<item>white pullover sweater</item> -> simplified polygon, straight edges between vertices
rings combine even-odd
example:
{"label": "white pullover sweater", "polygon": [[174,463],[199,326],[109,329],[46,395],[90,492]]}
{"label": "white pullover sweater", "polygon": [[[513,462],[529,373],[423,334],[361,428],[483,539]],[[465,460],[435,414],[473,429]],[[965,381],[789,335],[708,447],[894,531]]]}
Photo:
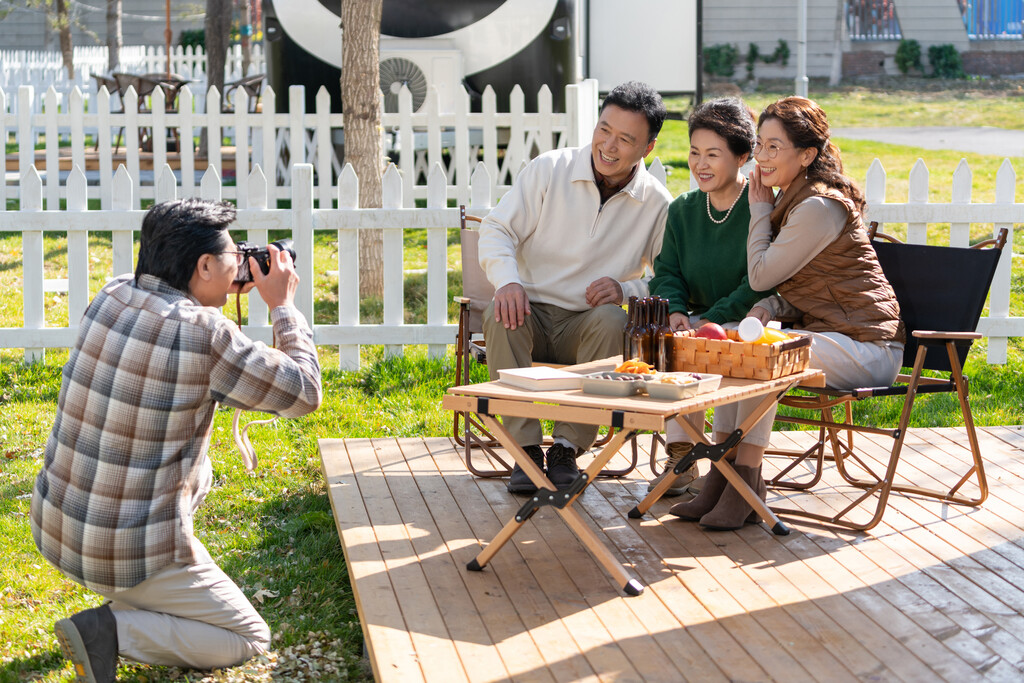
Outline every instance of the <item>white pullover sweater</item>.
{"label": "white pullover sweater", "polygon": [[620,282],[624,298],[649,294],[643,271],[650,269],[661,248],[668,206],[672,198],[670,192],[640,164],[630,182],[602,205],[591,162],[591,147],[554,150],[538,156],[520,172],[513,186],[480,225],[479,262],[495,290],[510,283],[522,284],[530,301],[555,305],[574,312],[588,309],[585,293],[589,283],[606,276]]}

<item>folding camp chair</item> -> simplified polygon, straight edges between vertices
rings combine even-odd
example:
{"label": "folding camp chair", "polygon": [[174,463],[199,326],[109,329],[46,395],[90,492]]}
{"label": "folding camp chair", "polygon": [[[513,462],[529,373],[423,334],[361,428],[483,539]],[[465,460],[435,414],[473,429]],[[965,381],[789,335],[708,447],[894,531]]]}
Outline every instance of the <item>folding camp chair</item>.
{"label": "folding camp chair", "polygon": [[[479,264],[478,253],[479,230],[468,227],[468,223],[480,224],[481,218],[466,214],[466,206],[460,206],[460,239],[463,274],[463,295],[453,298],[460,307],[456,347],[456,386],[470,383],[470,360],[486,365],[486,346],[483,338],[482,315],[494,297],[494,290]],[[468,412],[455,412],[453,420],[453,434],[457,444],[464,449],[464,459],[468,470],[477,477],[497,477],[510,475],[513,465],[496,453],[496,448],[500,446],[499,442],[473,414]],[[598,476],[611,477],[625,476],[635,468],[638,457],[637,444],[632,440],[632,463],[621,469],[603,469]],[[502,467],[497,469],[480,468],[473,463],[472,449],[482,449]],[[611,438],[615,430],[610,428],[606,435],[598,439],[594,446],[605,445]]]}
{"label": "folding camp chair", "polygon": [[[819,442],[801,454],[770,450],[767,455],[795,455],[794,460],[767,483],[773,489],[810,490],[820,481],[825,459],[834,460],[837,472],[847,484],[863,491],[851,504],[832,516],[789,508],[773,508],[777,513],[804,517],[856,530],[867,530],[881,522],[891,491],[929,497],[949,503],[977,506],[984,502],[988,494],[984,465],[969,404],[968,378],[961,371],[972,341],[982,337],[976,330],[1008,231],[1002,228],[997,237],[967,248],[904,244],[887,235],[876,233],[877,223],[872,223],[870,233],[881,266],[896,295],[908,335],[902,363],[912,371],[898,376],[892,386],[859,388],[849,391],[806,389],[806,395],[787,395],[779,404],[819,412],[821,419],[778,415],[775,420],[819,427]],[[946,490],[894,483],[916,395],[936,392],[957,393],[973,462],[961,478]],[[880,396],[904,396],[898,427],[891,429],[855,425],[853,419],[852,402]],[[886,435],[894,439],[883,475],[874,472],[866,455],[855,449],[854,432]],[[810,480],[797,482],[788,478],[797,464],[815,462]],[[868,510],[872,516],[865,522],[853,521],[847,517],[858,510]],[[974,477],[978,491],[974,497],[959,492]],[[846,410],[840,422],[835,420],[834,408]],[[872,496],[876,498],[873,513],[869,508]],[[832,456],[824,454],[828,443]]]}

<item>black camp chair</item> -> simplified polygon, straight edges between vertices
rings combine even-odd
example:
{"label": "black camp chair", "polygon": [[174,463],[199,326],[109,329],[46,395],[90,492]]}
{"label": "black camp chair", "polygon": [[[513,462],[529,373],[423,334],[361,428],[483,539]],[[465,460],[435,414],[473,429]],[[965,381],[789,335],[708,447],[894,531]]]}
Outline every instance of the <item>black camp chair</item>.
{"label": "black camp chair", "polygon": [[[851,504],[832,516],[799,509],[773,506],[775,513],[803,517],[856,530],[869,530],[881,521],[891,491],[935,498],[950,503],[977,506],[984,502],[988,494],[983,462],[969,404],[968,378],[961,371],[972,342],[983,335],[975,333],[1008,232],[1003,228],[997,237],[967,248],[904,244],[887,235],[875,232],[878,223],[871,223],[871,236],[882,268],[896,294],[908,335],[902,364],[912,369],[910,374],[900,374],[892,386],[859,388],[851,391],[804,389],[805,395],[786,395],[779,404],[819,412],[821,419],[778,415],[775,420],[819,427],[819,441],[767,482],[771,488],[809,491],[821,480],[827,443],[839,474],[847,484],[863,491]],[[961,478],[944,491],[894,483],[916,395],[937,392],[957,393],[973,462]],[[904,396],[904,403],[897,427],[889,429],[855,425],[852,418],[852,402],[881,396]],[[865,456],[855,449],[854,432],[889,435],[894,441],[883,474],[875,473]],[[797,482],[789,477],[797,464],[815,462],[811,479]],[[866,522],[849,520],[848,516],[867,507],[875,496],[874,511]],[[960,489],[974,477],[976,484],[975,496],[965,495]],[[845,418],[837,422],[832,409],[845,408]],[[768,450],[768,456],[794,453]],[[926,377],[923,370],[935,371]]]}

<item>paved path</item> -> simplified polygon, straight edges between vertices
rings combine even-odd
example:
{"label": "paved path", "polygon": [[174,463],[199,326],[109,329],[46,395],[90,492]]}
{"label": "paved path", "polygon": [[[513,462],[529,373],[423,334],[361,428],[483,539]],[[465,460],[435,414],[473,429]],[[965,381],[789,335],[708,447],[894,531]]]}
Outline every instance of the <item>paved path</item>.
{"label": "paved path", "polygon": [[992,127],[884,127],[882,128],[832,128],[833,137],[874,141],[932,149],[952,150],[1007,157],[1024,157],[1024,130],[1011,130]]}

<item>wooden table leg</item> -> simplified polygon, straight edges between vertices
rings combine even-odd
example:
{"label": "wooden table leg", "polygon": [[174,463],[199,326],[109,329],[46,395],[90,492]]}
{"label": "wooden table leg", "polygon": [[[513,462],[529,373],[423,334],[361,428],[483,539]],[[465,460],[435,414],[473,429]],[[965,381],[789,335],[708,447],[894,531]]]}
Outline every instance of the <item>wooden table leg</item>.
{"label": "wooden table leg", "polygon": [[[555,509],[593,555],[613,578],[624,592],[634,596],[642,593],[644,586],[630,576],[614,556],[571,506],[630,436],[629,432],[620,430],[611,439],[584,472],[585,480],[583,486],[562,504]],[[492,434],[501,442],[531,480],[540,489],[555,491],[555,487],[540,469],[511,436],[501,423],[492,416],[481,413],[480,418]],[[467,565],[467,570],[480,571],[513,536],[533,513],[522,516],[518,514],[506,523],[500,532]]]}
{"label": "wooden table leg", "polygon": [[[777,394],[767,394],[737,429],[740,434],[740,440],[733,444],[712,462],[736,489],[744,499],[771,529],[777,535],[788,535],[791,531],[768,507],[757,494],[735,471],[726,456],[742,443],[742,438],[792,386],[792,384]],[[666,476],[643,500],[628,513],[629,518],[640,519],[670,487],[674,480]],[[723,444],[712,444],[702,432],[698,430],[680,415],[675,418],[694,441],[709,446],[720,446]]]}

